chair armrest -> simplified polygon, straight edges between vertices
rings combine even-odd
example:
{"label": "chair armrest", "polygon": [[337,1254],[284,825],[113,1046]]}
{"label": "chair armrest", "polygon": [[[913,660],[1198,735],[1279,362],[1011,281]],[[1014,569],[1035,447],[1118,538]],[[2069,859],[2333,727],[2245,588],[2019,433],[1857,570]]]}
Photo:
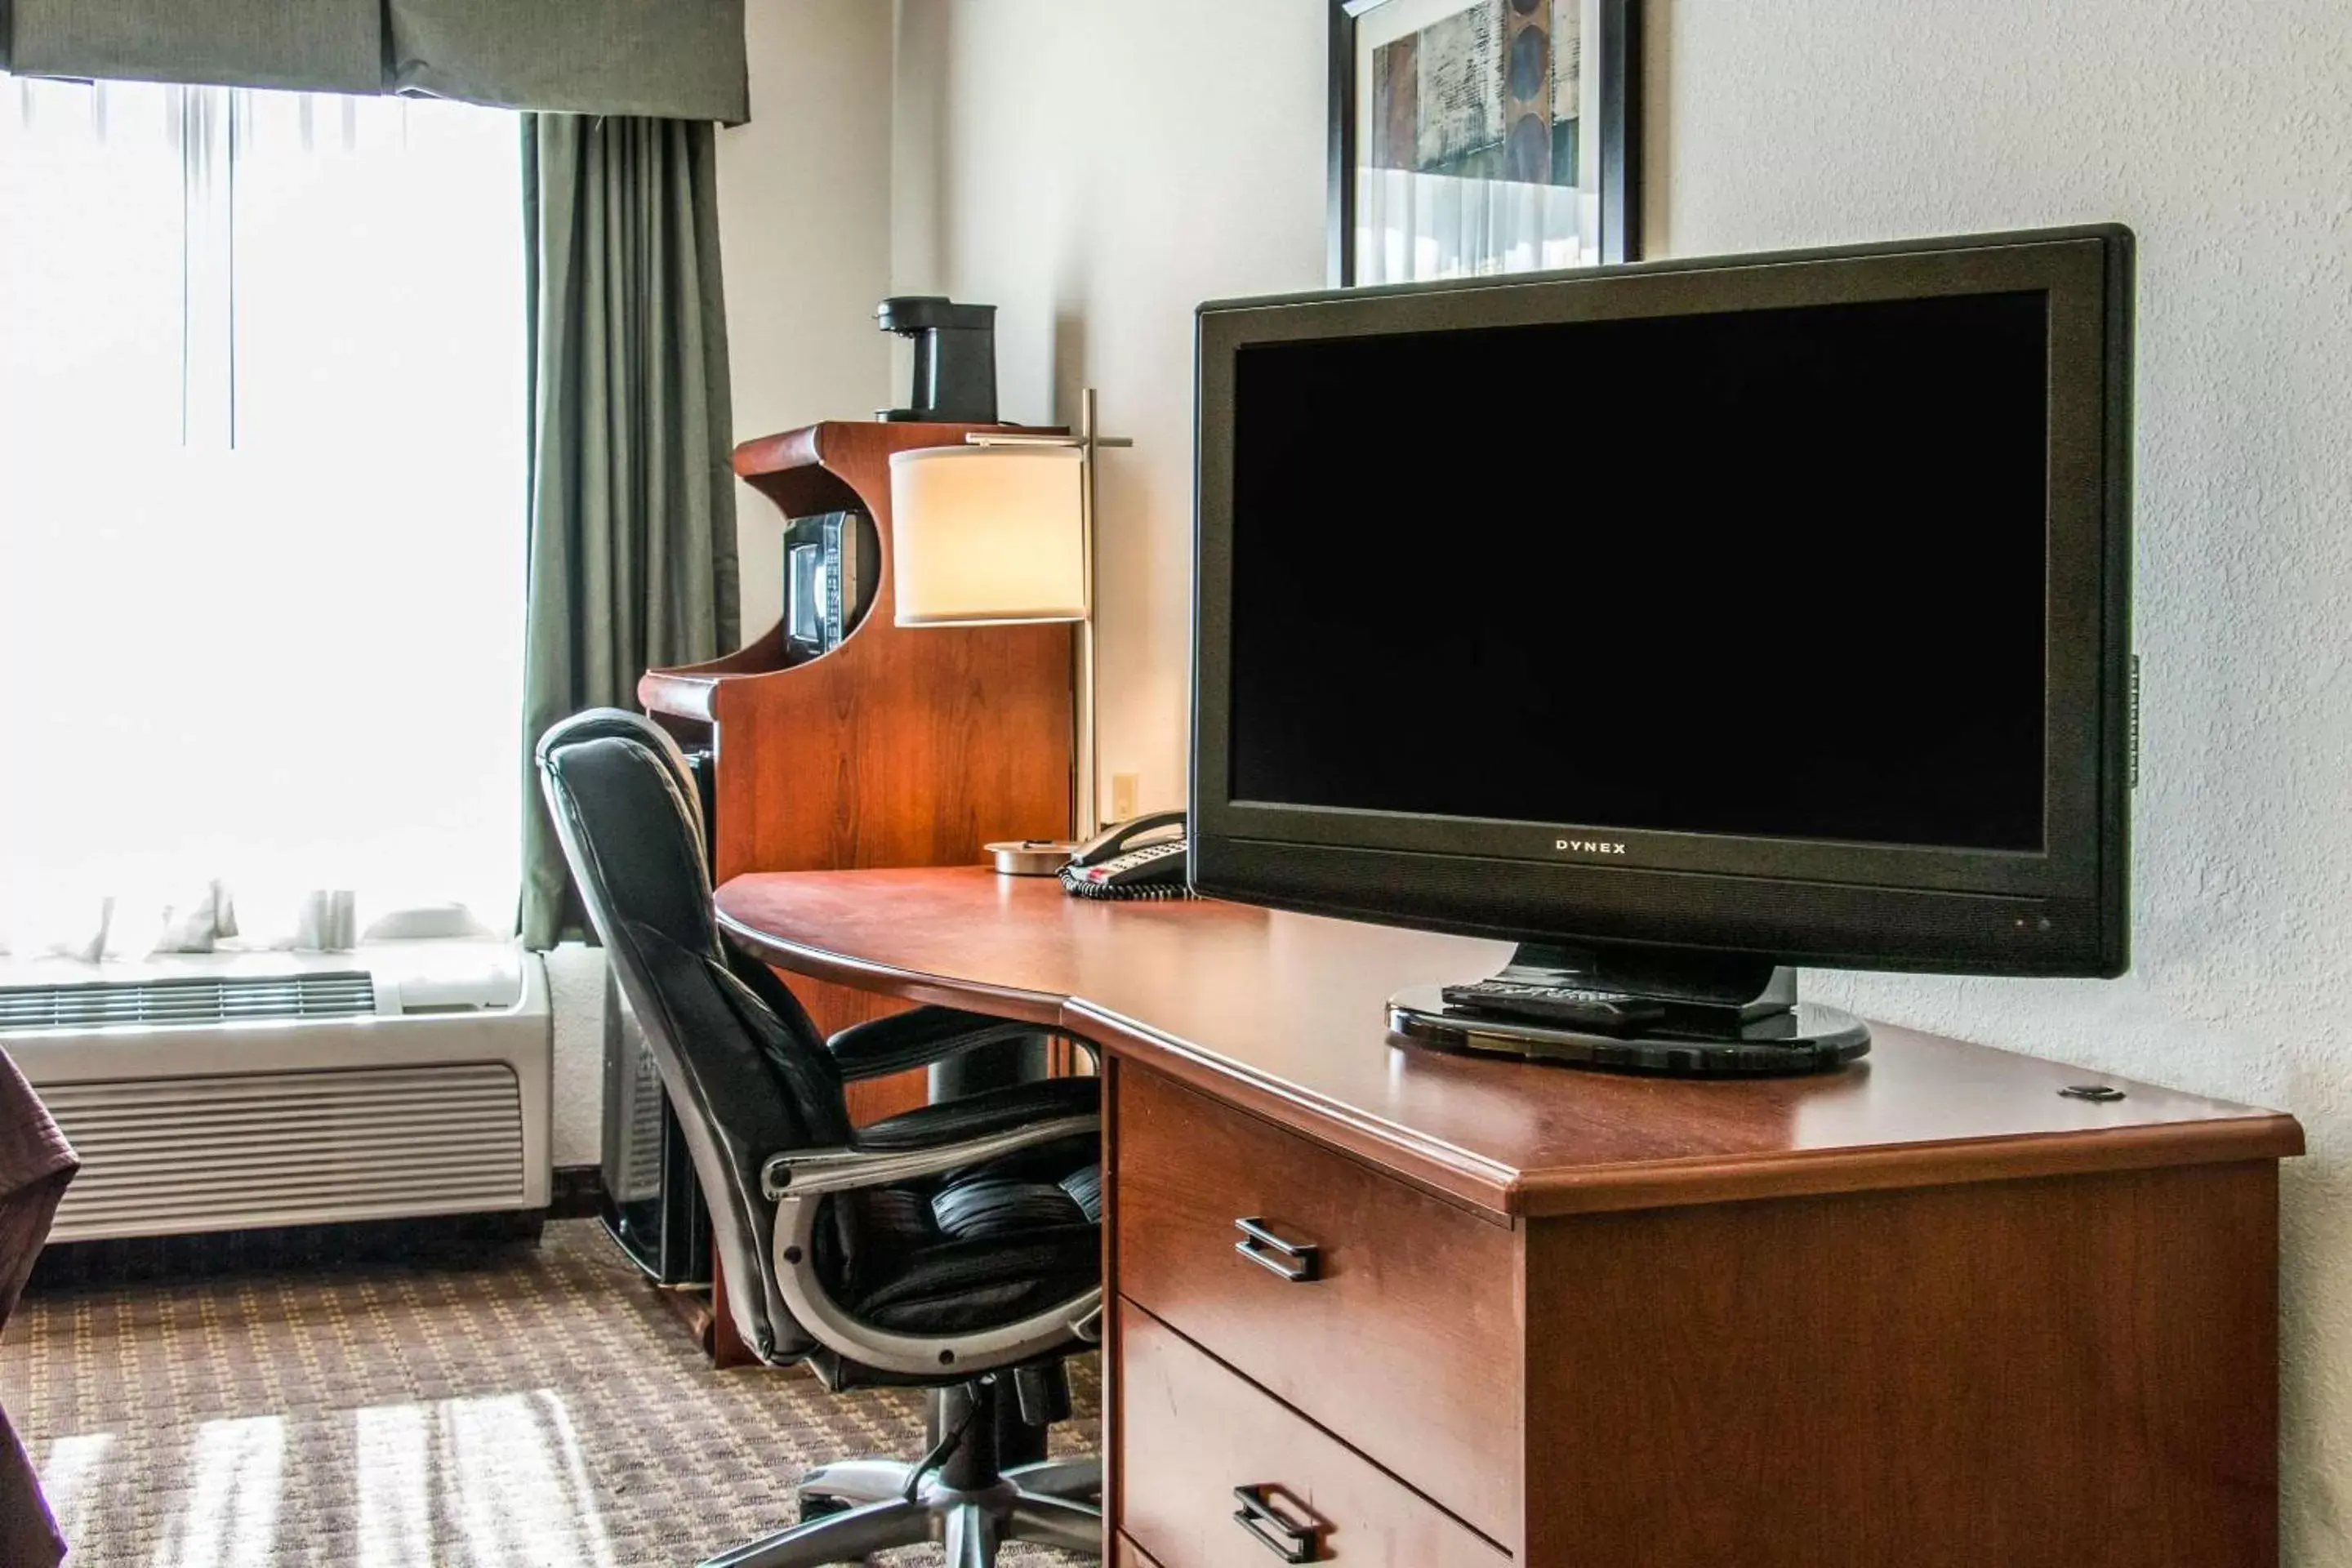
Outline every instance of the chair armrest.
{"label": "chair armrest", "polygon": [[1102,1079],[1090,1077],[1066,1077],[1010,1084],[920,1106],[855,1130],[849,1145],[861,1152],[885,1152],[924,1148],[1004,1131],[1051,1119],[1097,1113],[1100,1109]]}
{"label": "chair armrest", "polygon": [[844,1148],[797,1152],[772,1156],[762,1167],[762,1189],[769,1199],[802,1198],[905,1182],[982,1163],[1037,1145],[1099,1131],[1099,1113],[1087,1113],[1035,1121],[1003,1131],[940,1143],[890,1150]]}
{"label": "chair armrest", "polygon": [[[949,1007],[926,1006],[856,1025],[832,1035],[827,1043],[844,1076],[850,1080],[859,1080],[927,1066],[980,1047],[1053,1036],[1056,1032],[1034,1025]],[[1093,1047],[1079,1041],[1092,1054]]]}

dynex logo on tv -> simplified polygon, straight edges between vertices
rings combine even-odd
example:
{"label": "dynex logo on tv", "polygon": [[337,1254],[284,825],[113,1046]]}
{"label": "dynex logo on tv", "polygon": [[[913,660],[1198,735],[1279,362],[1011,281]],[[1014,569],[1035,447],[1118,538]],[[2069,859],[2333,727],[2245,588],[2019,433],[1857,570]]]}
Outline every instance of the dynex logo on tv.
{"label": "dynex logo on tv", "polygon": [[1625,854],[1625,845],[1621,842],[1595,841],[1560,838],[1556,840],[1555,847],[1557,850],[1601,855],[1622,856]]}

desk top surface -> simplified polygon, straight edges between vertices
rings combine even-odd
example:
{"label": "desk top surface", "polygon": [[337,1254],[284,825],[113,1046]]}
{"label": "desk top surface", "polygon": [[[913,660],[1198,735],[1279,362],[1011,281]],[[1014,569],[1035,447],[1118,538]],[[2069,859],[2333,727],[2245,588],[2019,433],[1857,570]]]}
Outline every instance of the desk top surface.
{"label": "desk top surface", "polygon": [[[731,879],[716,895],[721,923],[741,943],[784,969],[871,990],[1056,1026],[1493,1215],[1543,1215],[2276,1157],[2301,1152],[2301,1128],[2290,1118],[1891,1026],[1874,1025],[1874,1049],[1863,1062],[1831,1075],[1767,1079],[1680,1081],[1440,1053],[1388,1036],[1384,1001],[1405,984],[1475,979],[1501,967],[1507,945],[1201,900],[1109,903],[1066,897],[1055,881],[957,868],[758,874]],[[2113,1084],[2126,1097],[2103,1105],[2058,1093],[2081,1082]]]}

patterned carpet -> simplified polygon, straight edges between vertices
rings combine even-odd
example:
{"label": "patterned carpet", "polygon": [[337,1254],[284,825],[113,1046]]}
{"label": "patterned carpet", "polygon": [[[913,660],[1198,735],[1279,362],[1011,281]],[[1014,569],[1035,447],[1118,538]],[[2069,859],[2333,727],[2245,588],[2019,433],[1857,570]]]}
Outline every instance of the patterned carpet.
{"label": "patterned carpet", "polygon": [[[591,1220],[551,1224],[540,1247],[513,1244],[436,1259],[236,1272],[192,1280],[101,1285],[51,1282],[26,1298],[0,1350],[0,1398],[25,1436],[71,1544],[70,1568],[258,1568],[328,1563],[372,1568],[601,1568],[688,1563],[792,1521],[791,1479],[810,1463],[862,1453],[913,1457],[923,1446],[920,1396],[892,1391],[829,1395],[803,1372],[710,1372],[677,1321]],[[1074,1367],[1082,1418],[1056,1431],[1056,1449],[1094,1446],[1096,1384],[1090,1364]],[[1008,1547],[1003,1562],[1036,1564],[1073,1562],[1056,1553]],[[928,1548],[877,1560],[895,1564],[938,1561]]]}

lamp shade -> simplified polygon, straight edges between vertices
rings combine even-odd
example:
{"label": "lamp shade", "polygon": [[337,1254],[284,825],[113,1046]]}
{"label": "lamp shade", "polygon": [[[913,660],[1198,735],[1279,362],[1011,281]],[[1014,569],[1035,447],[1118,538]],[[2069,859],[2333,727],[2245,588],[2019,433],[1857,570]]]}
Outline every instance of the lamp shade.
{"label": "lamp shade", "polygon": [[1084,454],[1077,447],[962,447],[907,449],[890,457],[896,623],[904,626],[1086,620],[1088,615],[1084,500]]}

